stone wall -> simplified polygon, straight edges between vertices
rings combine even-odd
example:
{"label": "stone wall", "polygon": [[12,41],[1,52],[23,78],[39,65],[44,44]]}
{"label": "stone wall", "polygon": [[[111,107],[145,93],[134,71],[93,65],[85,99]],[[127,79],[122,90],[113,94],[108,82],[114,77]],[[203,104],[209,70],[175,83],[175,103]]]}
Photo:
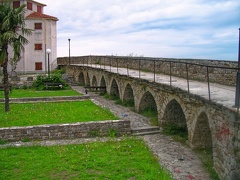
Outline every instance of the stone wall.
{"label": "stone wall", "polygon": [[159,126],[169,123],[183,127],[187,126],[188,138],[189,147],[203,149],[201,148],[212,149],[213,155],[214,167],[218,173],[221,179],[239,179],[240,175],[240,135],[239,118],[237,119],[236,109],[231,107],[229,108],[206,99],[198,95],[189,93],[185,91],[166,84],[161,84],[155,83],[142,79],[110,72],[99,68],[71,65],[73,66],[67,66],[67,73],[73,76],[74,81],[78,82],[81,74],[81,78],[85,79],[84,83],[95,82],[99,85],[104,80],[108,94],[114,93],[122,100],[131,100],[135,111],[138,112],[146,108],[151,108],[152,104],[156,103],[158,114],[158,118]]}
{"label": "stone wall", "polygon": [[0,128],[0,139],[6,141],[19,141],[27,139],[30,140],[45,140],[60,139],[79,138],[83,138],[99,136],[107,136],[111,133],[117,133],[118,136],[126,135],[130,135],[131,131],[130,126],[130,121],[126,120],[113,120],[111,121],[86,122],[82,123],[65,124],[47,125],[32,126],[22,127],[18,127]]}
{"label": "stone wall", "polygon": [[[71,64],[99,64],[108,66],[123,67],[133,69],[139,69],[143,71],[150,71],[158,73],[168,74],[172,74],[174,76],[183,78],[187,78],[188,74],[189,79],[203,81],[207,81],[208,74],[209,72],[209,78],[210,82],[212,82],[226,85],[230,85],[234,86],[235,85],[237,70],[237,61],[210,60],[194,59],[184,59],[162,58],[136,57],[131,57],[109,56],[81,56],[77,57],[71,57]],[[58,65],[66,65],[69,61],[68,57],[62,57],[57,59]]]}

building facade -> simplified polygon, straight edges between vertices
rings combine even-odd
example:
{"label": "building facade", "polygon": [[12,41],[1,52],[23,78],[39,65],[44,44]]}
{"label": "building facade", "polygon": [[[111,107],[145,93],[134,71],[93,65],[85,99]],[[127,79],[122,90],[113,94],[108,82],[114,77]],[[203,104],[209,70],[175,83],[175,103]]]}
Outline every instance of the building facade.
{"label": "building facade", "polygon": [[[12,0],[11,2],[14,8],[17,8],[23,4],[26,4],[26,16],[25,18],[26,28],[33,30],[32,35],[25,37],[28,39],[29,43],[25,45],[25,49],[22,53],[20,61],[15,66],[10,63],[9,66],[9,71],[11,72],[15,71],[19,73],[46,73],[48,69],[48,60],[50,65],[57,59],[57,23],[58,19],[52,16],[44,14],[44,7],[47,5],[31,0]],[[47,48],[51,50],[51,53],[48,55],[46,52]],[[9,52],[11,58],[11,52]]]}

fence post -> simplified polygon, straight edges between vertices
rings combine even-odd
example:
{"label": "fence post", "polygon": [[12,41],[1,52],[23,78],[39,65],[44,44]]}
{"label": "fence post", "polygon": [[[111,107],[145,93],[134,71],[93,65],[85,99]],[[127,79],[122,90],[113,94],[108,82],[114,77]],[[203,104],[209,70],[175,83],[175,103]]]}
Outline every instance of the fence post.
{"label": "fence post", "polygon": [[90,54],[91,64],[91,68],[93,64],[92,63],[92,56]]}
{"label": "fence post", "polygon": [[139,58],[139,79],[141,75],[140,74],[140,70],[141,62]]}
{"label": "fence post", "polygon": [[104,58],[104,71],[105,69],[105,56]]}
{"label": "fence post", "polygon": [[117,59],[117,74],[118,72],[118,57]]}
{"label": "fence post", "polygon": [[156,75],[155,72],[156,74],[155,70],[156,72],[155,65],[156,61],[154,59],[154,82],[156,82]]}
{"label": "fence post", "polygon": [[111,68],[112,58],[110,58],[110,71],[111,73]]}
{"label": "fence post", "polygon": [[208,91],[209,101],[211,101],[210,91],[210,87],[209,76],[209,67],[207,65],[207,75],[208,87]]}
{"label": "fence post", "polygon": [[188,64],[186,62],[186,69],[187,79],[188,93],[189,94],[190,93],[189,86],[189,77],[188,68]]}
{"label": "fence post", "polygon": [[172,85],[172,62],[170,62],[170,88]]}

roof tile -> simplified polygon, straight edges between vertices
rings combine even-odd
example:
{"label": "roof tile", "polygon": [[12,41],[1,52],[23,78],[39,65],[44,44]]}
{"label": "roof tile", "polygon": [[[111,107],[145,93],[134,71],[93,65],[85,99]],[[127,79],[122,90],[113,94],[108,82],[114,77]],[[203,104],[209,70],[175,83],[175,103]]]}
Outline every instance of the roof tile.
{"label": "roof tile", "polygon": [[57,18],[53,16],[48,15],[37,12],[34,12],[32,13],[25,18],[28,19],[46,19],[58,21],[58,18]]}

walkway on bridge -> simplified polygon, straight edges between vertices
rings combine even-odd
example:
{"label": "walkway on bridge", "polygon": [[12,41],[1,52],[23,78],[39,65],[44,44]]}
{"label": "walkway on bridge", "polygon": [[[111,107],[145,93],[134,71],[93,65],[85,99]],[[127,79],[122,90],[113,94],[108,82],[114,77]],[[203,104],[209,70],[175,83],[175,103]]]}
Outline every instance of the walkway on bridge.
{"label": "walkway on bridge", "polygon": [[[232,86],[220,85],[221,84],[210,83],[210,84],[209,88],[207,82],[202,82],[194,80],[189,80],[189,93],[201,96],[207,100],[209,100],[209,95],[211,101],[224,106],[231,109],[237,109],[232,107],[235,105],[235,94],[236,88]],[[186,79],[171,76],[171,83],[170,81],[170,77],[169,75],[159,74],[155,74],[154,78],[154,73],[150,72],[146,72],[137,70],[129,69],[125,68],[105,66],[98,64],[73,64],[71,65],[78,66],[88,66],[90,67],[103,69],[107,71],[124,75],[128,75],[130,77],[140,78],[143,79],[153,82],[155,81],[157,83],[171,85],[172,87],[176,87],[186,91],[188,91],[188,83]],[[209,89],[210,91],[210,96],[209,93]]]}

